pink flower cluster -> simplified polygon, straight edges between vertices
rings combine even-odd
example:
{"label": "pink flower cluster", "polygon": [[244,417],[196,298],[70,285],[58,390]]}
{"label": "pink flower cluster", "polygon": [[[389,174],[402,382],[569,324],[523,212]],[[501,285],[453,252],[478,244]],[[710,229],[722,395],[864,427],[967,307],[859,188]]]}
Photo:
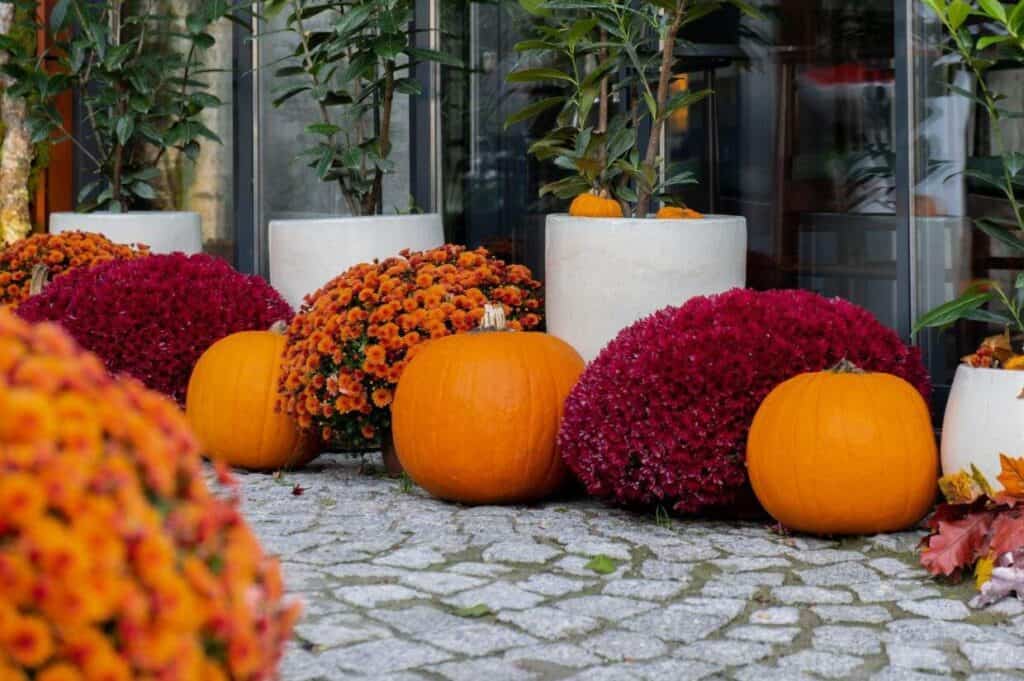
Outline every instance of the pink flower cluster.
{"label": "pink flower cluster", "polygon": [[270,328],[277,321],[291,319],[292,309],[271,286],[259,277],[242,275],[223,260],[207,255],[171,254],[134,260],[109,262],[92,269],[75,270],[51,282],[42,293],[25,301],[16,312],[29,321],[57,321],[86,349],[99,355],[111,372],[128,374],[183,404],[191,371],[202,353],[220,338],[240,331]]}
{"label": "pink flower cluster", "polygon": [[566,402],[559,443],[564,459],[592,495],[626,506],[664,505],[685,513],[730,503],[747,481],[745,462],[746,435],[758,406],[774,387],[797,374],[829,368],[845,357],[865,370],[892,373],[909,381],[927,398],[931,386],[917,348],[910,348],[865,310],[841,299],[828,299],[807,291],[785,290],[760,292],[738,289],[717,296],[694,298],[679,308],[666,308],[622,331],[589,366]]}

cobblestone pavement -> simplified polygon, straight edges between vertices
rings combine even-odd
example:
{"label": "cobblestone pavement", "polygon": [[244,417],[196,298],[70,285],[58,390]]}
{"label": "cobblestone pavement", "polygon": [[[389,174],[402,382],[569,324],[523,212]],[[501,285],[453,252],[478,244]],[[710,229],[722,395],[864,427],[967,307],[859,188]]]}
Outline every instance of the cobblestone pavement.
{"label": "cobblestone pavement", "polygon": [[[357,459],[327,456],[304,471],[281,476],[241,475],[247,514],[269,551],[281,555],[290,589],[306,602],[306,613],[281,669],[284,681],[361,678],[482,680],[569,679],[628,681],[635,679],[854,679],[901,680],[967,678],[977,681],[1024,679],[1024,603],[1008,600],[983,612],[967,609],[971,585],[938,585],[915,566],[918,532],[839,541],[777,536],[762,524],[680,520],[662,522],[574,498],[531,507],[462,507],[432,500],[417,488],[367,472]],[[306,489],[299,497],[292,493],[296,483]]]}

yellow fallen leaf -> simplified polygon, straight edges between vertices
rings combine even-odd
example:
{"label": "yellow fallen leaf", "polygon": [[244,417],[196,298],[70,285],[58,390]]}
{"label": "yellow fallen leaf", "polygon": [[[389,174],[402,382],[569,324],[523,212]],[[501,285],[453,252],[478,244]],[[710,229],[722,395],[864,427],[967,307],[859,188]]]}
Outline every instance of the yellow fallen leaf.
{"label": "yellow fallen leaf", "polygon": [[976,584],[976,588],[980,591],[982,587],[991,577],[994,566],[994,559],[986,557],[978,560],[975,570]]}

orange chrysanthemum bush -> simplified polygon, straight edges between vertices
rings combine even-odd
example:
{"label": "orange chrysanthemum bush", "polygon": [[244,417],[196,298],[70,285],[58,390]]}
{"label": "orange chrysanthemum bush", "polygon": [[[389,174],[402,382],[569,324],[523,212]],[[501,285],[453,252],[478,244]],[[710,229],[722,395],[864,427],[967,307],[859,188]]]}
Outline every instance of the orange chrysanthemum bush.
{"label": "orange chrysanthemum bush", "polygon": [[382,434],[390,428],[390,408],[394,389],[403,370],[424,341],[476,329],[486,303],[503,304],[511,329],[533,329],[541,323],[539,285],[525,265],[506,265],[483,249],[469,250],[461,246],[448,245],[425,252],[403,251],[398,257],[353,267],[308,298],[306,304],[290,325],[281,382],[282,407],[305,429],[318,431],[323,440],[341,449],[356,450],[380,446]]}
{"label": "orange chrysanthemum bush", "polygon": [[[198,450],[181,414],[173,403],[133,381],[112,379],[96,356],[81,351],[55,324],[31,325],[0,309],[0,679],[129,681],[135,679],[198,681],[258,681],[272,677],[298,608],[285,603],[277,561],[266,557],[240,514],[234,495],[215,495],[204,482]],[[221,480],[231,488],[231,477],[223,472]]]}
{"label": "orange chrysanthemum bush", "polygon": [[117,244],[100,234],[84,232],[66,232],[58,234],[38,234],[18,242],[0,251],[0,305],[17,305],[29,297],[33,272],[38,265],[46,266],[49,281],[73,269],[88,268],[113,260],[129,260],[149,255],[149,247]]}

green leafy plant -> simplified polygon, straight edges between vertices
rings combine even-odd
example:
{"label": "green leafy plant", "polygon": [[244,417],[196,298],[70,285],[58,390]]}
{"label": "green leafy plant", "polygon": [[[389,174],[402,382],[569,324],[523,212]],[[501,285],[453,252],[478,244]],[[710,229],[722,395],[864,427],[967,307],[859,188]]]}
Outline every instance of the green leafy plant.
{"label": "green leafy plant", "polygon": [[459,61],[439,51],[413,46],[414,1],[406,0],[270,0],[264,4],[269,17],[286,13],[283,30],[295,37],[296,47],[274,73],[284,84],[276,91],[275,107],[303,94],[317,104],[318,119],[305,127],[317,142],[301,154],[322,181],[336,182],[352,215],[372,215],[382,213],[383,178],[395,169],[389,157],[392,150],[392,116],[396,94],[419,95],[422,89],[411,73],[418,62],[431,61],[458,66]]}
{"label": "green leafy plant", "polygon": [[[209,90],[202,56],[216,41],[209,31],[212,24],[222,18],[236,19],[247,10],[229,0],[210,0],[195,11],[182,16],[162,11],[156,0],[59,0],[50,12],[48,29],[52,34],[53,48],[34,64],[12,63],[6,70],[17,82],[18,94],[31,97],[30,126],[35,143],[50,138],[71,139],[100,178],[82,188],[78,198],[83,209],[125,210],[156,199],[156,191],[151,182],[160,175],[157,166],[168,151],[177,150],[193,161],[199,156],[201,140],[220,141],[217,135],[201,121],[204,110],[222,104]],[[54,97],[70,88],[77,92],[85,112],[85,128],[70,134],[53,103]]]}
{"label": "green leafy plant", "polygon": [[[1002,122],[1006,119],[1024,117],[1024,112],[1007,109],[1007,97],[991,89],[985,76],[999,62],[1024,62],[1024,0],[1015,4],[1004,5],[996,0],[978,0],[972,3],[961,0],[922,0],[942,22],[948,39],[944,49],[957,57],[961,65],[971,73],[976,83],[976,91],[969,91],[950,84],[950,89],[973,100],[986,114],[990,122],[992,151],[998,156],[993,173],[989,167],[968,168],[963,174],[1004,196],[1012,211],[1013,219],[983,218],[974,221],[975,226],[994,240],[1024,254],[1024,241],[1017,233],[1024,229],[1024,216],[1018,190],[1024,182],[1024,154],[1007,149],[1002,136]],[[998,324],[1015,333],[1024,332],[1024,272],[1016,276],[1013,291],[1008,291],[997,280],[976,281],[957,298],[932,310],[919,319],[914,328],[915,333],[928,327],[946,327],[962,319]]]}
{"label": "green leafy plant", "polygon": [[[537,101],[506,119],[507,127],[557,109],[556,126],[529,148],[538,159],[551,162],[572,174],[542,187],[541,193],[568,199],[585,192],[608,192],[624,205],[624,213],[646,218],[653,200],[670,201],[673,188],[696,181],[691,172],[670,169],[662,173],[661,141],[665,123],[673,113],[702,101],[713,93],[709,89],[691,91],[676,84],[681,82],[674,71],[681,30],[729,3],[751,16],[758,13],[743,0],[647,0],[638,3],[627,0],[520,0],[520,5],[535,18],[535,34],[515,47],[523,56],[524,64],[507,76],[510,83],[545,84],[561,92]],[[648,128],[646,141],[642,143],[638,132]]]}

